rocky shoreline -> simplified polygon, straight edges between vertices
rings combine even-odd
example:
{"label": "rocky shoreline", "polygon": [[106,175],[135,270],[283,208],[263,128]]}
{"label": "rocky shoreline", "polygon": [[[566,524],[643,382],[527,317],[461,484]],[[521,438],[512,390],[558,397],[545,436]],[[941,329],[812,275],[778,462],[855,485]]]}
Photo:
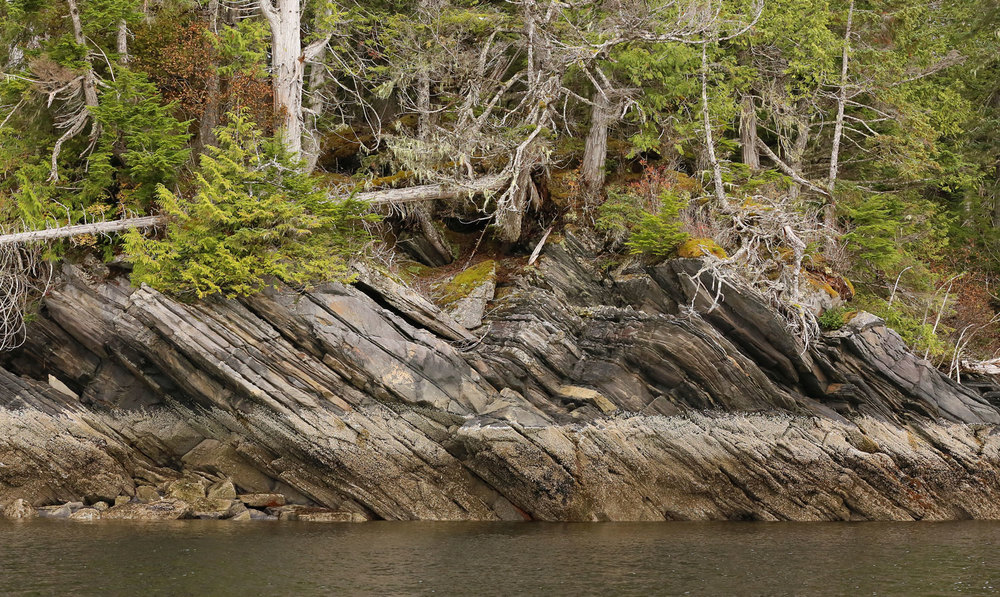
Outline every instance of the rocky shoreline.
{"label": "rocky shoreline", "polygon": [[2,516],[9,519],[48,518],[81,521],[114,520],[153,521],[189,519],[248,521],[263,521],[272,520],[318,522],[362,522],[368,519],[351,512],[341,512],[327,508],[286,504],[284,495],[267,493],[238,494],[231,480],[213,482],[202,477],[189,477],[162,484],[158,489],[147,485],[137,487],[134,496],[123,495],[116,497],[111,503],[99,500],[89,504],[79,501],[53,505],[33,507],[27,500],[17,498],[3,508]]}
{"label": "rocky shoreline", "polygon": [[[723,284],[721,306],[707,309],[719,287],[696,260],[675,260],[653,267],[602,263],[588,238],[569,232],[551,239],[536,266],[498,262],[489,266],[488,292],[470,288],[471,308],[450,314],[387,276],[366,269],[355,286],[327,285],[305,292],[270,292],[247,300],[181,304],[147,288],[131,289],[122,273],[102,264],[65,265],[24,346],[0,361],[0,503],[7,510],[87,516],[138,518],[160,512],[189,516],[373,520],[894,520],[1000,518],[1000,411],[993,401],[1000,387],[988,379],[960,386],[917,357],[878,319],[863,314],[804,350],[767,305],[748,291]],[[285,505],[254,506],[250,494],[280,495]],[[183,496],[180,487],[200,488]]]}

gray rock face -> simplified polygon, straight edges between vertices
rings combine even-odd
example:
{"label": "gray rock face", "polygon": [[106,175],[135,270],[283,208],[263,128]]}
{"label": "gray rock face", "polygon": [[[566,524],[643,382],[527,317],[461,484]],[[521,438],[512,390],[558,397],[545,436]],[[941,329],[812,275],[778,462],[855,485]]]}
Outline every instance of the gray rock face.
{"label": "gray rock face", "polygon": [[[609,274],[597,266],[594,246],[568,233],[548,243],[537,265],[497,292],[478,339],[430,303],[367,270],[359,286],[325,285],[305,293],[271,292],[245,300],[181,304],[147,288],[131,289],[124,278],[66,264],[25,346],[1,359],[0,381],[0,505],[22,498],[37,506],[77,500],[115,502],[101,518],[220,516],[269,517],[254,508],[289,503],[299,519],[543,520],[778,519],[796,520],[1000,518],[1000,412],[975,390],[956,384],[907,351],[898,337],[876,319],[860,317],[804,351],[765,304],[748,291],[724,285],[722,305],[706,313],[716,286],[694,260],[675,260],[646,270],[635,266]],[[702,316],[683,315],[692,304]],[[274,494],[262,502],[248,494]]]}

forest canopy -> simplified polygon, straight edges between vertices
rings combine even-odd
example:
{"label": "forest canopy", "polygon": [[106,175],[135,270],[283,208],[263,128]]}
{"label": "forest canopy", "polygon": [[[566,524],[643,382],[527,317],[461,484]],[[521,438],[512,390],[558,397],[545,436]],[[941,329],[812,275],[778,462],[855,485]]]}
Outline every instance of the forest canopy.
{"label": "forest canopy", "polygon": [[[765,293],[803,336],[839,326],[857,309],[885,318],[911,345],[947,367],[964,352],[986,359],[1000,351],[997,282],[1000,269],[1000,10],[995,2],[892,0],[429,0],[370,2],[319,0],[1,0],[0,10],[0,219],[8,233],[160,214],[165,225],[116,237],[84,235],[44,245],[46,260],[88,251],[131,264],[133,279],[193,299],[217,293],[240,296],[273,285],[350,279],[350,259],[379,256],[390,270],[408,260],[430,268],[446,266],[488,238],[496,250],[512,256],[530,252],[547,229],[570,226],[593,230],[609,255],[650,263],[675,256],[703,256]],[[472,229],[481,234],[474,247],[457,246],[450,235]],[[806,298],[817,287],[837,299],[818,306]]]}

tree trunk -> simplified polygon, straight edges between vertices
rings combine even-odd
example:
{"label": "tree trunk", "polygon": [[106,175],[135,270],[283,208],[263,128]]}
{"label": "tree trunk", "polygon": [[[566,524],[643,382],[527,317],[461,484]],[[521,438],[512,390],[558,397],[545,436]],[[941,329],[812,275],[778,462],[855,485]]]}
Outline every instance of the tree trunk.
{"label": "tree trunk", "polygon": [[426,142],[430,137],[430,75],[428,67],[424,67],[418,72],[416,109],[418,117],[417,130],[417,136],[420,141]]}
{"label": "tree trunk", "polygon": [[[802,172],[802,165],[809,138],[809,130],[808,123],[800,118],[796,123],[797,127],[797,134],[788,156],[788,163],[793,170],[797,172]],[[793,200],[797,199],[801,190],[800,185],[797,183],[792,185],[790,191],[790,195]]]}
{"label": "tree trunk", "polygon": [[[199,149],[215,143],[214,129],[219,125],[219,98],[221,85],[218,70],[218,57],[217,52],[213,50],[213,61],[210,65],[206,85],[204,109],[199,124],[198,143]],[[219,0],[210,0],[208,7],[209,17],[209,29],[213,35],[218,34]]]}
{"label": "tree trunk", "polygon": [[827,187],[830,193],[830,199],[824,207],[824,226],[829,230],[834,230],[836,226],[836,207],[833,199],[833,195],[838,175],[840,146],[843,133],[845,109],[847,100],[848,66],[851,32],[854,8],[854,0],[850,1],[842,55],[841,74],[837,100],[837,113],[834,130],[830,160],[829,178]]}
{"label": "tree trunk", "polygon": [[[85,105],[89,107],[98,107],[98,98],[96,80],[91,63],[88,50],[86,61],[88,65],[84,73],[82,82],[85,101]],[[82,28],[79,11],[76,0],[67,0],[70,8],[70,14],[74,32],[75,43],[83,47],[87,47],[86,40]]]}
{"label": "tree trunk", "polygon": [[759,150],[757,146],[757,114],[751,95],[745,95],[741,103],[740,122],[739,132],[742,149],[742,157],[743,163],[749,167],[752,172],[760,171],[760,159]]}
{"label": "tree trunk", "polygon": [[164,216],[157,215],[86,224],[66,226],[57,228],[37,230],[4,235],[0,235],[0,246],[11,244],[24,243],[65,238],[87,234],[104,234],[137,228],[146,228],[165,224],[167,220]]}
{"label": "tree trunk", "polygon": [[[302,56],[300,25],[300,17],[301,11],[300,0],[277,0],[277,6],[269,6],[270,12],[265,9],[272,35],[272,77],[276,126],[283,144],[292,155],[297,158],[301,156],[303,119],[302,106],[302,90],[304,71]],[[270,4],[271,0],[262,0],[263,5]]]}
{"label": "tree trunk", "polygon": [[310,172],[315,169],[321,150],[321,138],[318,130],[319,120],[323,110],[324,103],[321,89],[326,81],[326,67],[321,63],[322,51],[317,57],[317,62],[312,63],[310,67],[309,87],[310,91],[309,106],[305,117],[306,123],[303,141],[303,158],[305,162],[306,171]]}
{"label": "tree trunk", "polygon": [[854,7],[854,0],[850,1],[842,57],[841,74],[837,100],[837,114],[835,123],[830,161],[828,188],[832,194],[838,175],[840,143],[843,132],[845,109],[847,98],[847,86],[850,39]]}
{"label": "tree trunk", "polygon": [[[96,143],[101,131],[99,124],[92,118],[89,108],[98,107],[98,97],[96,80],[88,51],[85,58],[87,64],[81,80],[81,86],[84,98],[84,106],[75,116],[67,119],[66,130],[55,143],[52,152],[50,173],[48,181],[58,181],[58,160],[63,143],[81,132],[89,121],[91,125],[91,131],[90,135],[91,147]],[[78,6],[75,0],[67,0],[76,43],[82,47],[87,47],[86,40],[83,31]]]}
{"label": "tree trunk", "polygon": [[356,199],[369,202],[373,205],[390,205],[444,199],[455,199],[500,190],[511,181],[508,177],[500,175],[482,177],[463,186],[452,186],[440,184],[423,185],[412,187],[379,191],[371,191],[355,194]]}
{"label": "tree trunk", "polygon": [[118,55],[118,59],[121,64],[127,64],[129,60],[127,45],[128,34],[127,23],[124,18],[119,21],[117,34],[116,47]]}
{"label": "tree trunk", "polygon": [[590,208],[596,205],[604,186],[605,178],[608,135],[609,124],[613,118],[611,100],[603,90],[597,88],[592,97],[591,124],[585,144],[585,149],[581,167],[581,183],[584,195],[585,207]]}
{"label": "tree trunk", "polygon": [[716,199],[722,204],[725,200],[725,193],[722,180],[721,167],[715,152],[713,135],[709,111],[707,84],[708,65],[707,58],[707,44],[702,44],[701,92],[702,96],[703,125],[705,130],[706,147],[713,172],[713,177]]}

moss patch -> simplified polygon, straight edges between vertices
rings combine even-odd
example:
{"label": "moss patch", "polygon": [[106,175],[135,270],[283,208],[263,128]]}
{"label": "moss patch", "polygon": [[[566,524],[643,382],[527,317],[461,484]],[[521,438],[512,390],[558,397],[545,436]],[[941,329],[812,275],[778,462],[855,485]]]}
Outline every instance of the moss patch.
{"label": "moss patch", "polygon": [[486,260],[457,274],[443,286],[440,304],[447,305],[466,297],[474,290],[489,281],[495,279],[496,262],[492,260]]}
{"label": "moss patch", "polygon": [[677,249],[677,255],[682,258],[698,258],[709,255],[724,259],[728,258],[726,251],[713,240],[708,238],[691,238],[682,243]]}
{"label": "moss patch", "polygon": [[832,287],[833,286],[824,279],[807,273],[806,280],[809,285],[818,290],[825,292],[833,298],[839,298],[840,293]]}

